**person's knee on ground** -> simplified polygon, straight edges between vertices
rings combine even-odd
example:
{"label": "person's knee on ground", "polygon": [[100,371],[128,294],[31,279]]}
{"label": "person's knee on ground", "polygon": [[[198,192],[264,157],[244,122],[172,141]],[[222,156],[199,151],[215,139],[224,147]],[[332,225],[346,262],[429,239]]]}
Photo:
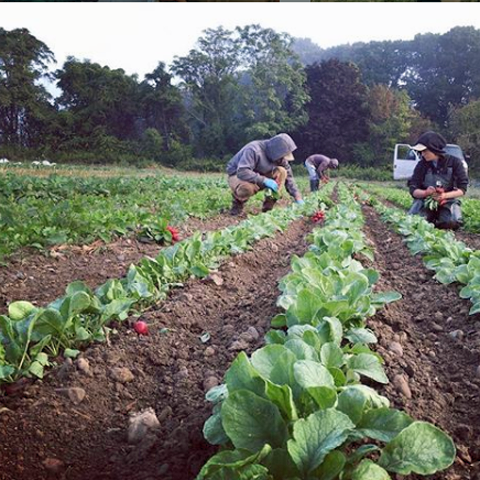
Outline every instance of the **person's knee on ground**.
{"label": "person's knee on ground", "polygon": [[436,226],[438,229],[451,230],[458,230],[461,226],[461,222],[455,221],[451,220],[453,221],[441,222],[437,222]]}

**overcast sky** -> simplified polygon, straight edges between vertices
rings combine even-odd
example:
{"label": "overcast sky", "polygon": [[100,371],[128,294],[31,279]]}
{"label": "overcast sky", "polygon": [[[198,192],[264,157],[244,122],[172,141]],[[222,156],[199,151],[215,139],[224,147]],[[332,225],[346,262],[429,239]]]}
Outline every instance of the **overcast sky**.
{"label": "overcast sky", "polygon": [[0,26],[7,30],[22,27],[26,28],[54,52],[57,62],[56,68],[61,67],[67,56],[71,55],[81,60],[86,59],[114,68],[122,68],[129,74],[138,73],[141,80],[144,74],[153,71],[159,61],[170,63],[175,55],[183,56],[192,48],[204,29],[222,26],[229,28],[256,23],[296,37],[307,37],[323,48],[357,41],[411,39],[418,33],[444,33],[456,26],[472,25],[480,29],[480,15],[474,3],[278,3],[116,3],[29,3],[28,8],[21,3],[3,3],[0,10]]}

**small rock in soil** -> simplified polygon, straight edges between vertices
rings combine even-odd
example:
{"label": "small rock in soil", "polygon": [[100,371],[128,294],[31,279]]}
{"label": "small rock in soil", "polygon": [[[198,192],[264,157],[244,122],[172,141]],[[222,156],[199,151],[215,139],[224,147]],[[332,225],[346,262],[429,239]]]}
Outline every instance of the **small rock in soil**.
{"label": "small rock in soil", "polygon": [[224,281],[222,277],[220,275],[214,274],[212,274],[207,277],[207,280],[210,280],[218,286],[219,286],[223,285]]}
{"label": "small rock in soil", "polygon": [[233,351],[237,351],[244,350],[248,349],[249,345],[248,344],[245,340],[239,340],[234,342],[230,345],[229,350]]}
{"label": "small rock in soil", "polygon": [[210,346],[205,349],[204,354],[205,357],[210,357],[215,355],[215,349],[212,347]]}
{"label": "small rock in soil", "polygon": [[242,342],[242,340],[248,343],[254,342],[255,340],[253,336],[247,331],[248,332],[242,332],[244,333],[240,334],[240,339]]}
{"label": "small rock in soil", "polygon": [[121,383],[126,383],[131,382],[134,380],[134,376],[132,372],[127,368],[121,367],[115,367],[110,370],[110,374],[113,379]]}
{"label": "small rock in soil", "polygon": [[175,380],[181,380],[186,379],[189,375],[188,369],[185,367],[183,367],[179,369],[179,370],[174,376]]}
{"label": "small rock in soil", "polygon": [[76,405],[80,404],[84,399],[86,395],[85,389],[77,387],[73,387],[68,389],[68,396],[71,401]]}
{"label": "small rock in soil", "polygon": [[179,294],[178,300],[181,301],[188,303],[192,302],[193,298],[194,297],[190,294],[188,293],[184,293],[180,295]]}
{"label": "small rock in soil", "polygon": [[79,370],[83,373],[87,375],[91,375],[90,367],[88,359],[80,358],[76,361],[76,365],[78,369]]}
{"label": "small rock in soil", "polygon": [[235,327],[232,325],[228,325],[227,323],[222,329],[222,334],[226,335],[227,336],[231,336],[235,334]]}
{"label": "small rock in soil", "polygon": [[173,412],[172,408],[168,405],[163,409],[158,418],[160,423],[164,421],[173,414]]}
{"label": "small rock in soil", "polygon": [[460,340],[462,340],[463,336],[464,336],[464,332],[461,330],[455,330],[449,333],[449,335],[453,338]]}
{"label": "small rock in soil", "polygon": [[56,392],[66,396],[76,405],[80,404],[84,399],[86,395],[86,393],[84,389],[77,387],[73,387],[69,388],[62,388],[56,389]]}
{"label": "small rock in soil", "polygon": [[399,374],[394,377],[393,382],[393,383],[396,388],[402,395],[408,399],[411,399],[412,397],[411,391],[407,380],[404,376]]}
{"label": "small rock in soil", "polygon": [[396,355],[402,357],[403,355],[403,349],[399,342],[391,342],[388,348],[392,352]]}
{"label": "small rock in soil", "polygon": [[54,458],[46,458],[42,463],[47,471],[54,474],[57,474],[61,472],[64,466],[64,462],[58,459]]}
{"label": "small rock in soil", "polygon": [[435,320],[439,321],[443,320],[443,313],[439,311],[437,311],[434,315]]}
{"label": "small rock in soil", "polygon": [[255,341],[259,339],[260,335],[258,331],[255,327],[251,326],[250,326],[247,331],[253,338],[254,340]]}
{"label": "small rock in soil", "polygon": [[132,444],[136,444],[141,442],[148,432],[156,429],[160,427],[160,423],[153,409],[151,407],[131,415],[129,419],[128,436],[128,443]]}
{"label": "small rock in soil", "polygon": [[440,325],[434,322],[433,321],[431,325],[433,330],[438,332],[442,332],[443,331],[443,327]]}
{"label": "small rock in soil", "polygon": [[206,378],[203,383],[203,387],[205,391],[209,391],[210,389],[219,385],[219,381],[217,377],[213,376],[209,376],[211,377]]}

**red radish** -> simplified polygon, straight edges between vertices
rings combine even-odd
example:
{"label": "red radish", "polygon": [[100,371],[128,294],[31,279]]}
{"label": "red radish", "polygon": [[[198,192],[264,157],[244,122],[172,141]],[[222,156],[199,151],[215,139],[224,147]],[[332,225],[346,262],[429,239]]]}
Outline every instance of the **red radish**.
{"label": "red radish", "polygon": [[179,241],[179,232],[176,228],[169,226],[167,226],[166,229],[171,233],[172,237],[172,241],[173,243]]}
{"label": "red radish", "polygon": [[148,325],[143,321],[136,321],[134,325],[134,329],[138,334],[143,335],[148,335]]}

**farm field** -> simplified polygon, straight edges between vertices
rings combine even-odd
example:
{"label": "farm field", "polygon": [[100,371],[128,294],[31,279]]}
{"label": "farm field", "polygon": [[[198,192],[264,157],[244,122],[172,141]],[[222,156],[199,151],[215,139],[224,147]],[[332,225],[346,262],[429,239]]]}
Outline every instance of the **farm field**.
{"label": "farm field", "polygon": [[[260,214],[261,198],[249,204],[245,217],[228,216],[229,192],[222,176],[97,169],[94,174],[19,170],[1,177],[3,258],[0,270],[0,379],[0,479],[146,479],[185,480],[197,478],[332,479],[480,479],[480,318],[475,311],[477,229],[455,233],[473,252],[461,252],[446,271],[455,277],[447,283],[433,267],[431,253],[414,254],[368,195],[400,205],[392,196],[396,189],[360,184],[362,191],[347,181],[330,182],[300,207],[283,198],[272,212]],[[151,408],[158,419],[148,428],[132,430],[132,417]],[[62,231],[44,232],[59,224],[57,208],[64,203]],[[474,216],[475,204],[473,199],[465,201],[465,217]],[[141,335],[134,328],[139,320],[147,323],[149,335]],[[179,230],[179,242],[167,226]],[[306,179],[300,179],[299,184],[306,194]],[[22,240],[38,232],[34,242]],[[120,215],[105,220],[104,212]],[[74,220],[64,212],[78,212]]]}

